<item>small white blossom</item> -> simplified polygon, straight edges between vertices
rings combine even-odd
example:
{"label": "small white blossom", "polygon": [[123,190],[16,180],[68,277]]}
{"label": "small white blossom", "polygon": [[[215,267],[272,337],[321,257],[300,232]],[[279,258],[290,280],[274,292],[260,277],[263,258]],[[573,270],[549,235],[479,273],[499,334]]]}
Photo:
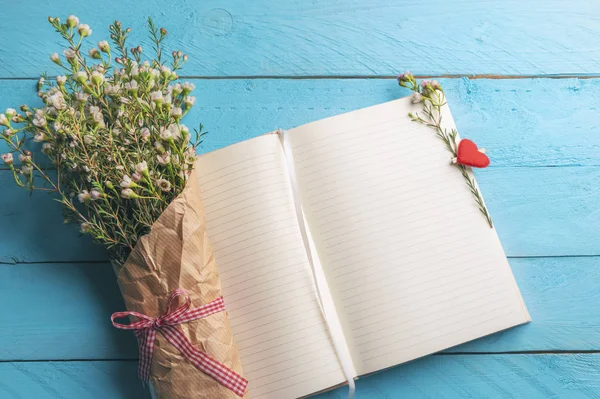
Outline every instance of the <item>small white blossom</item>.
{"label": "small white blossom", "polygon": [[66,21],[68,26],[72,28],[75,28],[79,23],[79,19],[78,17],[74,15],[69,15],[71,16],[68,16]]}
{"label": "small white blossom", "polygon": [[173,96],[176,96],[183,92],[182,84],[178,83],[170,87],[171,91]]}
{"label": "small white blossom", "polygon": [[178,107],[173,107],[170,112],[170,115],[176,118],[177,119],[181,118],[182,114],[182,109]]}
{"label": "small white blossom", "polygon": [[83,138],[84,143],[88,145],[92,144],[93,142],[93,137],[89,135],[85,135]]}
{"label": "small white blossom", "polygon": [[92,200],[96,200],[102,198],[102,193],[96,189],[92,189],[90,193],[90,195]]}
{"label": "small white blossom", "polygon": [[87,190],[83,190],[82,192],[77,195],[79,201],[82,203],[88,202],[91,198],[90,194]]}
{"label": "small white blossom", "polygon": [[47,123],[45,116],[36,117],[32,121],[35,126],[40,127],[44,127]]}
{"label": "small white blossom", "polygon": [[55,108],[55,109],[60,110],[66,109],[67,105],[63,95],[62,92],[57,92],[47,98],[47,104],[50,105]]}
{"label": "small white blossom", "polygon": [[16,110],[12,108],[8,108],[5,110],[5,114],[7,118],[12,118],[15,114],[16,116]]}
{"label": "small white blossom", "polygon": [[110,47],[109,43],[105,40],[98,42],[98,47],[101,51],[106,53],[110,51]]}
{"label": "small white blossom", "polygon": [[80,71],[74,74],[74,78],[77,82],[81,83],[85,83],[87,79],[87,75],[86,72],[82,71]]}
{"label": "small white blossom", "polygon": [[124,175],[121,182],[120,181],[120,186],[124,188],[129,188],[133,186],[135,186],[135,184],[132,180],[130,176],[126,175]]}
{"label": "small white blossom", "polygon": [[76,58],[76,53],[73,49],[69,48],[63,51],[63,53],[65,56],[67,60],[72,60]]}
{"label": "small white blossom", "polygon": [[126,188],[121,191],[121,197],[125,198],[126,199],[131,199],[136,198],[138,197],[132,189]]}
{"label": "small white blossom", "polygon": [[161,178],[156,181],[156,185],[164,192],[168,192],[171,191],[171,184],[168,180],[164,179]]}
{"label": "small white blossom", "polygon": [[18,158],[21,163],[26,164],[30,163],[31,161],[31,156],[29,155],[19,154],[19,156]]}
{"label": "small white blossom", "polygon": [[157,159],[160,165],[167,165],[170,161],[170,153],[168,152],[166,152],[160,155],[157,155]]}
{"label": "small white blossom", "polygon": [[86,37],[91,35],[92,34],[92,30],[89,25],[85,24],[80,24],[77,26],[77,30],[80,36],[82,37]]}
{"label": "small white blossom", "polygon": [[422,101],[422,97],[421,93],[417,92],[414,92],[412,96],[412,103],[417,104],[415,103],[420,103]]}
{"label": "small white blossom", "polygon": [[136,172],[140,174],[141,175],[147,175],[148,173],[148,166],[146,161],[141,161],[143,162],[138,163],[135,168]]}
{"label": "small white blossom", "polygon": [[194,105],[196,101],[196,97],[192,96],[185,96],[183,100],[185,105],[189,108],[190,107],[191,107]]}
{"label": "small white blossom", "polygon": [[134,92],[138,90],[138,85],[137,81],[133,80],[130,82],[125,83],[125,89],[126,89],[131,92]]}
{"label": "small white blossom", "polygon": [[104,92],[105,94],[110,96],[113,95],[117,95],[119,92],[120,88],[119,84],[113,84],[107,83],[104,87]]}
{"label": "small white blossom", "polygon": [[97,85],[101,85],[105,80],[105,75],[97,71],[93,71],[95,72],[92,72],[91,79],[92,82]]}
{"label": "small white blossom", "polygon": [[9,121],[5,114],[0,114],[0,125],[9,127]]}
{"label": "small white blossom", "polygon": [[1,156],[3,161],[6,165],[10,165],[14,162],[13,155],[12,153],[5,153],[7,154],[2,154],[2,156]]}
{"label": "small white blossom", "polygon": [[160,104],[164,101],[163,94],[161,91],[155,91],[151,93],[151,100],[156,103],[159,104]]}
{"label": "small white blossom", "polygon": [[140,132],[142,140],[145,142],[148,141],[150,134],[151,134],[149,129],[146,127],[144,128],[142,128]]}
{"label": "small white blossom", "polygon": [[194,90],[195,89],[195,85],[192,83],[188,82],[184,82],[184,83],[182,86],[183,92],[186,94]]}
{"label": "small white blossom", "polygon": [[54,53],[50,55],[50,59],[55,63],[60,64],[60,58],[59,54],[55,52],[56,53]]}
{"label": "small white blossom", "polygon": [[75,94],[76,100],[81,102],[83,103],[87,102],[88,99],[90,95],[85,93],[78,92],[76,93]]}
{"label": "small white blossom", "polygon": [[22,165],[20,169],[21,174],[26,175],[31,175],[33,172],[33,167],[28,165]]}
{"label": "small white blossom", "polygon": [[56,77],[57,84],[61,86],[65,84],[67,80],[66,76],[61,75]]}
{"label": "small white blossom", "polygon": [[142,176],[138,175],[140,174],[134,172],[131,176],[132,180],[136,181],[134,182],[139,182],[142,178]]}
{"label": "small white blossom", "polygon": [[168,78],[172,73],[172,69],[165,65],[164,65],[160,67],[160,72],[164,78]]}
{"label": "small white blossom", "polygon": [[92,227],[91,223],[85,222],[80,224],[80,232],[84,234],[91,233],[92,231]]}
{"label": "small white blossom", "polygon": [[39,131],[38,130],[34,136],[34,142],[43,142],[45,138],[45,134],[43,132]]}

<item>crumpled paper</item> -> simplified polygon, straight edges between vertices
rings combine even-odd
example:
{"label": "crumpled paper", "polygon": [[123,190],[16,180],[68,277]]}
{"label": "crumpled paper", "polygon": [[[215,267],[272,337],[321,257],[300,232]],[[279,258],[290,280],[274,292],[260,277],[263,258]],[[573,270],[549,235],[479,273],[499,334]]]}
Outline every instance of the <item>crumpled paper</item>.
{"label": "crumpled paper", "polygon": [[[165,312],[169,297],[174,290],[179,288],[187,290],[194,308],[210,302],[222,295],[220,282],[211,244],[207,235],[204,211],[198,179],[193,170],[183,191],[167,208],[152,227],[151,232],[140,239],[123,267],[117,271],[117,279],[128,311],[136,311],[152,317],[158,317]],[[158,332],[151,367],[151,382],[153,393],[158,399],[238,399],[237,395],[189,363],[162,335]],[[202,319],[192,321],[178,326],[192,344],[219,362],[243,376],[242,366],[226,312],[220,312]]]}

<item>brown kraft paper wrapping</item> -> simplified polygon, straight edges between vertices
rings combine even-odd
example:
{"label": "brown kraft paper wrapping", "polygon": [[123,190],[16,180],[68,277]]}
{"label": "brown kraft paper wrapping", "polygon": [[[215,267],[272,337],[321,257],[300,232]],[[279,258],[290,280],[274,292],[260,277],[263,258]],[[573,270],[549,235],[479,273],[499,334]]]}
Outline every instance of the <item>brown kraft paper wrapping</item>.
{"label": "brown kraft paper wrapping", "polygon": [[[206,232],[205,216],[198,179],[194,170],[183,191],[167,208],[154,224],[149,234],[141,237],[125,264],[117,273],[118,282],[128,311],[135,311],[156,318],[165,313],[169,297],[174,290],[180,288],[188,291],[193,308],[206,304],[222,295],[213,249]],[[156,336],[154,353],[151,366],[151,383],[155,396],[159,399],[240,399],[237,395],[192,365],[159,332]],[[194,346],[239,374],[243,376],[241,363],[226,312],[221,312],[177,326]]]}

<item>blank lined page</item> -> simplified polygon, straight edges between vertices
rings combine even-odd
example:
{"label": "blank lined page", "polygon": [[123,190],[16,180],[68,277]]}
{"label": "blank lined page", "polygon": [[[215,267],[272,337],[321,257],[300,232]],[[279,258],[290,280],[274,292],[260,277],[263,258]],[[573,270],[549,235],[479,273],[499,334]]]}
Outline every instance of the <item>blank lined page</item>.
{"label": "blank lined page", "polygon": [[206,213],[208,233],[214,248],[226,304],[236,342],[239,348],[245,377],[249,380],[249,397],[256,399],[272,398],[276,399],[301,397],[345,381],[317,301],[310,267],[299,228],[279,137],[271,133],[201,156],[196,164]]}
{"label": "blank lined page", "polygon": [[[497,236],[480,212],[459,170],[450,164],[451,155],[432,129],[409,119],[408,112],[420,110],[405,98],[305,125],[287,132],[292,144],[302,205],[341,318],[357,372],[363,374],[379,370],[529,321],[528,314]],[[444,113],[445,125],[450,128],[454,126],[447,108]]]}

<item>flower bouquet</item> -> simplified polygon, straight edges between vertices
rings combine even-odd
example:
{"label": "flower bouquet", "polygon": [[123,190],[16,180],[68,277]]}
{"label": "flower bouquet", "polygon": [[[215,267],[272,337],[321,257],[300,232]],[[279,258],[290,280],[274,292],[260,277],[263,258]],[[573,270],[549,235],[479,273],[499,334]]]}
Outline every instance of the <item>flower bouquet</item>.
{"label": "flower bouquet", "polygon": [[[194,135],[180,122],[194,104],[193,83],[178,83],[177,72],[188,59],[180,50],[165,54],[163,44],[168,32],[148,21],[153,59],[144,60],[142,46],[127,47],[129,31],[118,21],[109,26],[112,45],[103,40],[85,54],[82,46],[93,31],[74,16],[69,16],[63,24],[59,18],[49,18],[49,22],[68,44],[62,56],[55,52],[49,58],[64,70],[64,75],[52,79],[42,76],[37,87],[42,104],[37,107],[22,105],[20,111],[10,108],[0,115],[1,137],[10,150],[2,156],[3,162],[12,170],[16,184],[26,189],[51,193],[64,206],[65,222],[78,224],[80,231],[106,247],[128,310],[112,314],[114,327],[133,330],[138,339],[140,352],[139,376],[149,383],[158,398],[232,398],[244,396],[247,382],[241,375],[241,365],[221,296],[221,289],[211,245],[207,238],[199,188],[193,169],[197,147],[204,132],[201,125]],[[131,317],[129,324],[119,319]]]}

